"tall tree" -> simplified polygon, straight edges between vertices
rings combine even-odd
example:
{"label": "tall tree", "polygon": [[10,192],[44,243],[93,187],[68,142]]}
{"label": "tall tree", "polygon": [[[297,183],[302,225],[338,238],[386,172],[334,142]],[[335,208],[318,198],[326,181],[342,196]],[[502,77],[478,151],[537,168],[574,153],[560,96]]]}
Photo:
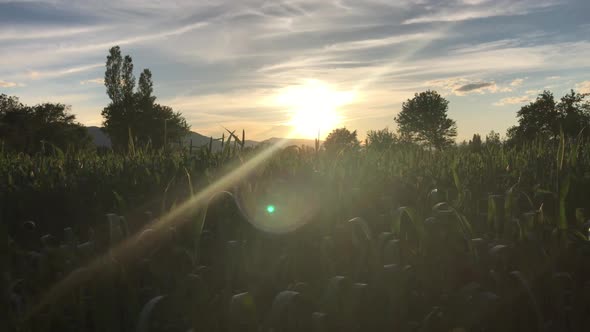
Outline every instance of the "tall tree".
{"label": "tall tree", "polygon": [[115,46],[110,49],[107,57],[104,83],[107,88],[107,94],[113,103],[116,104],[120,103],[123,99],[123,93],[121,87],[121,80],[122,64],[123,60],[119,46]]}
{"label": "tall tree", "polygon": [[334,153],[338,153],[341,151],[351,151],[355,150],[359,148],[360,144],[357,137],[357,131],[350,131],[346,128],[339,128],[333,130],[327,137],[324,143],[324,147],[327,152],[332,154]]}
{"label": "tall tree", "polygon": [[447,117],[448,107],[449,102],[435,91],[427,90],[427,91],[415,94],[414,98],[408,100],[402,104],[402,111],[394,118],[398,125],[398,129],[402,139],[424,144],[439,149],[452,144],[454,138],[457,134],[455,121]]}
{"label": "tall tree", "polygon": [[0,139],[7,149],[19,152],[34,153],[41,151],[45,144],[50,144],[64,150],[70,148],[83,149],[91,147],[91,140],[85,127],[75,121],[75,116],[69,113],[69,107],[63,104],[44,103],[33,106],[22,105],[17,98],[1,94],[0,99]]}
{"label": "tall tree", "polygon": [[150,69],[144,69],[140,76],[138,84],[138,90],[137,94],[140,100],[155,102],[155,97],[152,96],[153,91],[153,87],[152,76]]}
{"label": "tall tree", "polygon": [[477,152],[481,151],[482,145],[482,140],[480,135],[478,134],[474,134],[472,139],[469,141],[468,145],[471,150],[475,152]]}
{"label": "tall tree", "polygon": [[136,80],[134,75],[132,58],[128,55],[123,58],[119,47],[115,46],[109,50],[106,63],[105,76],[105,82],[106,90],[111,102],[102,112],[104,120],[103,125],[105,131],[111,139],[112,144],[115,149],[121,151],[128,147],[130,137],[137,145],[150,145],[156,148],[163,147],[166,142],[176,142],[188,133],[189,127],[186,121],[179,112],[174,112],[171,108],[156,103],[156,98],[153,94],[153,88],[152,75],[149,69],[144,69],[140,76],[136,92],[135,87]]}
{"label": "tall tree", "polygon": [[[572,90],[557,102],[550,91],[544,90],[535,100],[524,106],[517,112],[518,125],[508,129],[507,135],[511,143],[533,140],[538,137],[555,138],[559,136],[562,129],[566,137],[575,137],[585,128],[590,127],[590,103],[586,98],[589,94],[581,94]],[[585,135],[589,135],[587,128],[584,132]]]}

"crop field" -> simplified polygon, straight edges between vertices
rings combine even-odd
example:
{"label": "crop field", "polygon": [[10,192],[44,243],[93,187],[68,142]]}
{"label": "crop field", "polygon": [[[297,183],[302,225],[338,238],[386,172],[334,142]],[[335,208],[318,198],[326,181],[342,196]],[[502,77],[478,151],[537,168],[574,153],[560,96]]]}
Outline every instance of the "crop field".
{"label": "crop field", "polygon": [[33,155],[0,153],[0,266],[2,271],[0,317],[8,331],[434,331],[584,331],[590,324],[590,210],[590,144],[569,142],[563,137],[554,141],[540,141],[514,146],[486,144],[477,151],[460,145],[439,151],[401,144],[385,149],[367,147],[330,156],[318,147],[281,147],[269,154],[266,147],[246,148],[231,140],[217,153],[208,148],[167,150],[132,149],[126,154],[62,151],[57,148]]}

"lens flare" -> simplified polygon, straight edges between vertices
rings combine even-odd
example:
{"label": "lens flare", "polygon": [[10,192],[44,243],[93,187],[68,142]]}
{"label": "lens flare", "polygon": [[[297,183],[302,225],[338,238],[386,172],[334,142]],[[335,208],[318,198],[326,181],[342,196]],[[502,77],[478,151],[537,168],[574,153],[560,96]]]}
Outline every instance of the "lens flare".
{"label": "lens flare", "polygon": [[273,214],[275,211],[275,206],[273,205],[269,205],[266,207],[266,211],[270,214]]}

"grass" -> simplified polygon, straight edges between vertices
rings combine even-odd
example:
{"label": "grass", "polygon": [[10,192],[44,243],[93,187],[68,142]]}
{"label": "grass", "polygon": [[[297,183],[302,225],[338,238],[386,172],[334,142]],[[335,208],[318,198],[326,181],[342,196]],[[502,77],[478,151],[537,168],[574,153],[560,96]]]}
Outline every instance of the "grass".
{"label": "grass", "polygon": [[[486,146],[478,153],[465,148],[452,148],[441,152],[424,150],[413,146],[399,146],[383,151],[369,149],[354,153],[341,154],[336,158],[329,158],[316,150],[307,148],[289,148],[272,158],[260,172],[259,178],[308,174],[319,178],[335,191],[331,193],[342,199],[353,192],[369,200],[391,199],[389,206],[409,206],[422,209],[417,197],[425,197],[434,188],[452,199],[454,208],[472,217],[480,200],[486,200],[490,194],[506,195],[505,203],[509,210],[516,209],[526,196],[530,209],[546,208],[545,216],[565,230],[576,209],[587,205],[582,198],[589,197],[590,151],[588,145],[567,143],[562,140],[557,144],[535,142],[519,147]],[[232,137],[236,143],[241,141],[229,130],[230,135],[220,152],[213,152],[205,147],[192,152],[180,150],[170,152],[133,150],[127,156],[110,153],[67,153],[59,152],[32,156],[21,154],[0,153],[0,195],[2,199],[0,216],[5,224],[34,219],[50,232],[54,223],[58,230],[64,225],[91,224],[108,212],[127,214],[140,207],[159,214],[198,191],[199,187],[214,181],[218,172],[226,166],[243,160],[257,151],[230,142]]]}
{"label": "grass", "polygon": [[[36,299],[66,275],[76,287],[56,288],[68,295],[61,299],[76,308],[77,315],[67,306],[34,313],[44,327],[19,326],[24,330],[77,329],[91,321],[95,330],[138,329],[149,330],[154,320],[163,325],[207,330],[276,329],[287,320],[304,331],[319,325],[325,331],[345,329],[358,330],[388,330],[440,324],[443,316],[458,327],[488,324],[498,331],[509,329],[494,320],[495,315],[505,315],[510,323],[537,327],[558,322],[565,313],[552,306],[555,294],[546,290],[552,279],[575,279],[578,286],[590,281],[590,273],[582,271],[589,243],[584,228],[590,192],[590,145],[561,138],[558,142],[533,142],[518,146],[485,145],[478,152],[462,145],[437,152],[410,145],[397,145],[387,149],[363,149],[328,155],[318,147],[289,147],[278,151],[238,182],[229,193],[219,193],[205,211],[182,216],[191,220],[158,228],[153,221],[175,209],[232,170],[244,165],[260,153],[260,148],[245,148],[235,133],[230,131],[218,153],[210,147],[157,151],[135,147],[127,154],[50,151],[35,155],[0,153],[0,235],[14,237],[0,251],[27,256],[26,249],[38,251],[40,270],[27,276],[13,259],[0,256],[14,294],[21,292],[20,279],[28,281]],[[475,306],[478,298],[495,312],[478,309],[483,316],[467,321],[468,313],[458,314],[460,306]],[[33,219],[36,235],[53,234],[43,237],[44,245],[27,246],[25,222]],[[125,253],[113,249],[118,242],[138,249]],[[571,317],[584,317],[577,310]],[[512,305],[521,309],[511,314]],[[15,314],[15,321],[27,316]]]}

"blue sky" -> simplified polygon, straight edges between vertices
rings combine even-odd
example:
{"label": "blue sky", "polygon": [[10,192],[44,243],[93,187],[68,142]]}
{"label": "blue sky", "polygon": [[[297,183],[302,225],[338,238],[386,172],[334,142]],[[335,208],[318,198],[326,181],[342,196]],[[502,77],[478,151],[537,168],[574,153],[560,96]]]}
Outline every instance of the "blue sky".
{"label": "blue sky", "polygon": [[474,132],[485,133],[494,130],[502,133],[515,122],[516,111],[547,87],[559,97],[571,88],[590,93],[590,0],[472,0],[438,1],[430,0],[374,1],[262,1],[252,0],[184,1],[123,0],[111,1],[86,0],[0,1],[0,93],[19,96],[23,103],[62,102],[70,105],[78,120],[87,125],[100,125],[100,110],[109,103],[102,80],[107,52],[111,46],[120,45],[124,54],[133,56],[137,76],[146,67],[152,70],[158,101],[182,112],[194,130],[207,135],[219,135],[224,127],[246,131],[252,140],[285,135],[290,131],[291,106],[275,102],[276,97],[311,81],[320,83],[336,93],[351,93],[355,96],[337,105],[340,124],[359,131],[361,137],[370,129],[395,128],[394,117],[400,110],[403,101],[426,89],[435,89],[450,100],[450,116],[458,122],[458,140],[469,138]]}

